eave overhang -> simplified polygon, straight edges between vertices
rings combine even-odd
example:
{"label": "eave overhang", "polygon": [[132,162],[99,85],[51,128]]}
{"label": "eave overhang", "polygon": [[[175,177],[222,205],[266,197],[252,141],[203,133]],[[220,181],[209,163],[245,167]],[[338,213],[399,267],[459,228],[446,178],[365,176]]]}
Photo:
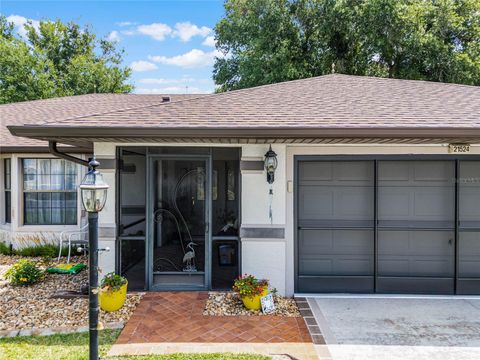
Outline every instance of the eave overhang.
{"label": "eave overhang", "polygon": [[278,142],[333,143],[351,142],[374,143],[434,143],[457,142],[461,141],[473,143],[480,143],[480,128],[476,127],[362,127],[327,128],[313,127],[250,127],[246,128],[236,127],[171,127],[167,128],[151,127],[134,127],[50,126],[29,125],[25,126],[7,126],[13,135],[48,141],[53,140],[83,148],[89,148],[93,142],[98,141],[112,142],[123,141],[127,142],[174,141],[213,142],[217,141],[238,142],[260,142],[269,141]]}

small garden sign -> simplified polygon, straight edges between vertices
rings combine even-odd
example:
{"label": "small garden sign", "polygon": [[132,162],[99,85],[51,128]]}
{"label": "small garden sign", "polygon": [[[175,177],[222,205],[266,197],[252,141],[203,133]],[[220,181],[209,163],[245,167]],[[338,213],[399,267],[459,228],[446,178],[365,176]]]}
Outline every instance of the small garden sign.
{"label": "small garden sign", "polygon": [[272,294],[268,294],[268,295],[262,297],[261,300],[262,312],[267,314],[275,311],[275,305],[274,300]]}

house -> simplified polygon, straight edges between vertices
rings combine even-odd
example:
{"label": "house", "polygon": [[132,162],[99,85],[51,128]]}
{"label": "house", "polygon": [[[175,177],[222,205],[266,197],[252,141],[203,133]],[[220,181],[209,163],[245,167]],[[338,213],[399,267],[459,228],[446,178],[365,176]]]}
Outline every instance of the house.
{"label": "house", "polygon": [[[110,186],[107,204],[99,216],[100,247],[109,247],[111,251],[101,253],[100,262],[104,272],[115,270],[126,275],[132,286],[150,290],[227,288],[238,273],[251,273],[269,280],[283,294],[328,292],[374,293],[480,294],[480,87],[333,74],[329,75],[162,103],[129,104],[79,115],[62,114],[53,103],[46,104],[43,119],[25,110],[18,124],[8,126],[11,133],[31,141],[92,149]],[[277,157],[273,181],[268,182],[264,162],[270,147]],[[64,108],[74,107],[75,98],[63,98]],[[35,101],[16,105],[19,112],[23,105],[36,110]],[[19,169],[12,168],[12,182],[19,182]],[[101,98],[91,97],[91,106],[95,109]]]}

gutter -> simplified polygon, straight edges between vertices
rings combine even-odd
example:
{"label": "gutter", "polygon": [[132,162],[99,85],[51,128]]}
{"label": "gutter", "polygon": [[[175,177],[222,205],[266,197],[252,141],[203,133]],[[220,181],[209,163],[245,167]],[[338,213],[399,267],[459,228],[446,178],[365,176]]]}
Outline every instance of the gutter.
{"label": "gutter", "polygon": [[441,137],[476,138],[480,137],[480,127],[362,127],[343,127],[328,128],[318,127],[243,127],[171,127],[167,128],[151,127],[102,127],[84,126],[80,127],[50,126],[27,126],[6,126],[13,135],[45,140],[49,140],[53,138],[71,139],[86,138],[113,138],[124,137],[129,138],[156,137],[163,138],[186,137],[232,138],[236,137],[259,138],[352,138],[371,138],[375,137],[382,138],[436,138]]}
{"label": "gutter", "polygon": [[57,146],[57,142],[55,141],[49,141],[49,152],[53,155],[60,158],[88,167],[90,163],[86,160],[72,156],[62,152],[58,151]]}

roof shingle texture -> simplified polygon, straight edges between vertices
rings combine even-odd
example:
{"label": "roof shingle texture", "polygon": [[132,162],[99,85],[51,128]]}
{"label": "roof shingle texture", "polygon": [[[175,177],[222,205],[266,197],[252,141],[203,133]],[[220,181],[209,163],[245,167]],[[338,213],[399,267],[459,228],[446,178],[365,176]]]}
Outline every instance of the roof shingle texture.
{"label": "roof shingle texture", "polygon": [[10,134],[6,126],[13,125],[56,123],[60,122],[66,119],[71,119],[76,117],[102,113],[162,103],[162,97],[166,96],[170,96],[172,102],[199,96],[198,94],[180,95],[163,95],[153,94],[149,95],[129,94],[89,94],[75,96],[20,102],[0,105],[0,147],[19,146],[26,147],[47,146],[46,142],[33,139],[17,137]]}
{"label": "roof shingle texture", "polygon": [[205,95],[167,104],[142,106],[94,115],[63,119],[59,116],[48,123],[48,126],[92,126],[186,128],[266,128],[271,127],[314,128],[372,128],[376,127],[397,128],[432,128],[439,127],[443,128],[480,127],[480,87],[430,82],[353,76],[335,74],[216,94]]}

